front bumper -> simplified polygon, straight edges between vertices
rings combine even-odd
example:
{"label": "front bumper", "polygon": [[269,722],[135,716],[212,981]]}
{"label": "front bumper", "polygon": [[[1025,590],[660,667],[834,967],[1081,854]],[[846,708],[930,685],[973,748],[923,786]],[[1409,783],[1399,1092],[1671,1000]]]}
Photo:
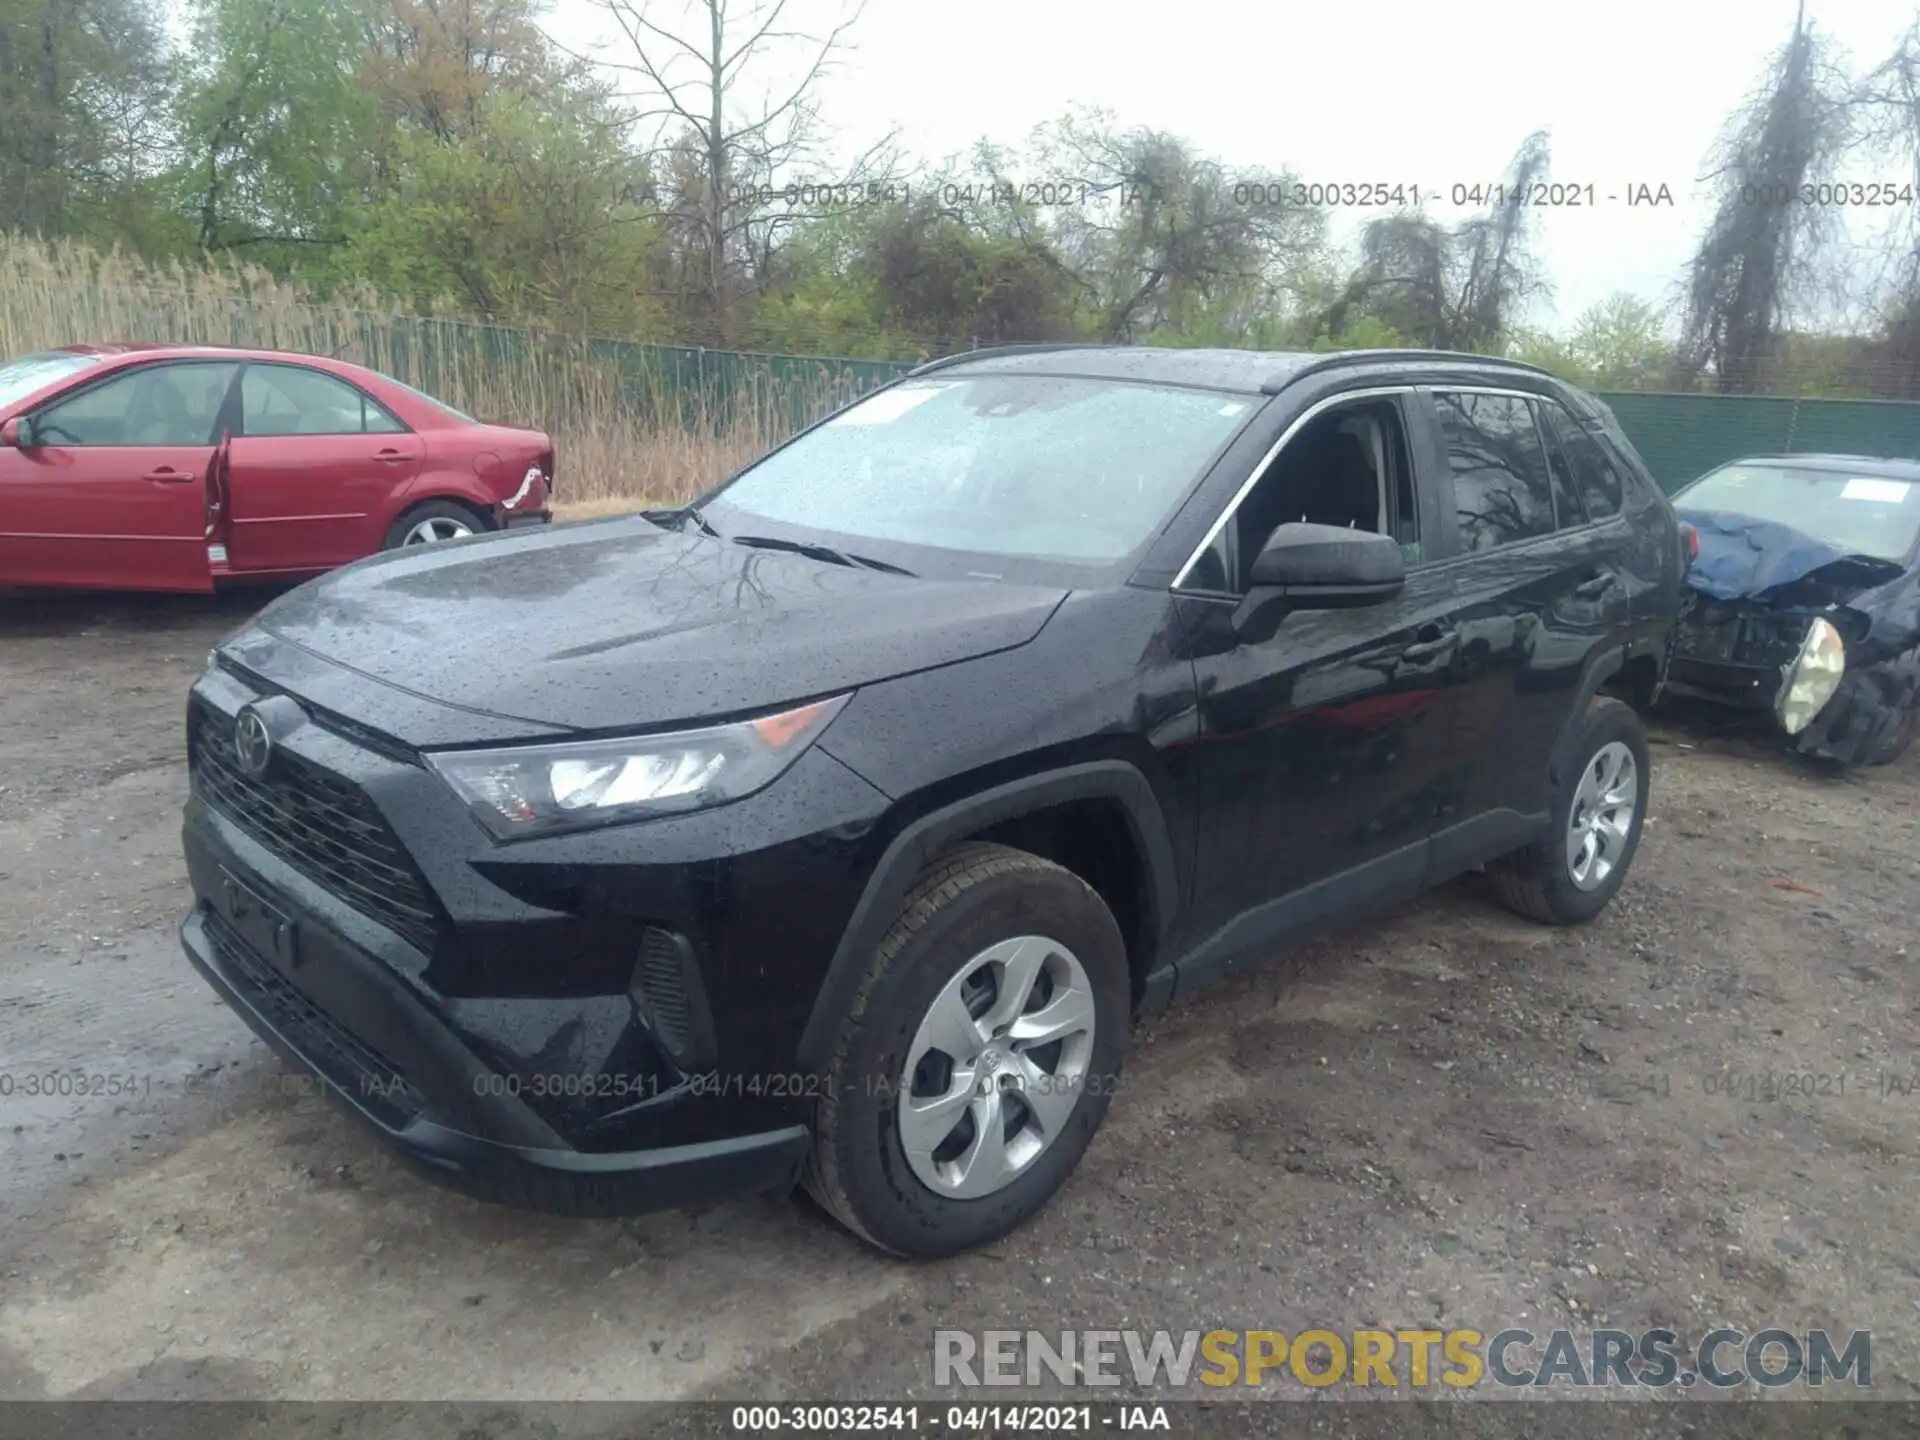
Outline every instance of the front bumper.
{"label": "front bumper", "polygon": [[1668,663],[1667,690],[1674,694],[1709,700],[1745,710],[1772,712],[1784,680],[1782,673],[1774,668],[1702,660],[1678,654]]}
{"label": "front bumper", "polygon": [[[1737,615],[1719,631],[1701,626],[1683,629],[1678,650],[1669,665],[1667,692],[1767,715],[1777,729],[1776,705],[1805,631],[1805,623],[1755,626],[1752,634]],[[1920,653],[1860,664],[1856,645],[1837,691],[1803,731],[1786,739],[1799,754],[1848,766],[1869,760],[1898,728],[1920,682]]]}
{"label": "front bumper", "polygon": [[[188,959],[221,997],[281,1058],[321,1083],[330,1098],[434,1180],[482,1200],[564,1215],[595,1218],[673,1207],[744,1192],[790,1190],[811,1141],[804,1125],[705,1143],[625,1152],[583,1152],[567,1146],[519,1099],[479,1083],[466,1110],[471,1122],[531,1140],[550,1136],[549,1145],[492,1140],[434,1119],[413,1078],[420,1074],[420,1057],[410,1057],[406,1074],[318,1008],[268,959],[246,946],[210,903],[202,902],[185,920],[180,931]],[[432,1023],[365,962],[355,965],[343,951],[326,958],[347,963],[347,986],[380,997],[404,1025]],[[441,1089],[455,1076],[481,1077],[487,1072],[469,1053],[457,1059],[458,1041],[443,1035],[437,1063],[449,1068],[427,1084]]]}
{"label": "front bumper", "polygon": [[[252,678],[214,669],[195,685],[188,715],[193,784],[183,818],[183,848],[196,904],[181,928],[188,959],[260,1037],[412,1162],[453,1187],[496,1202],[577,1215],[630,1214],[742,1191],[789,1189],[807,1149],[814,1088],[793,1072],[799,1036],[863,877],[871,821],[886,800],[822,751],[809,752],[779,785],[730,806],[639,825],[495,845],[440,780],[390,744]],[[273,707],[281,732],[264,775],[247,781],[232,766],[233,717],[250,701]]]}

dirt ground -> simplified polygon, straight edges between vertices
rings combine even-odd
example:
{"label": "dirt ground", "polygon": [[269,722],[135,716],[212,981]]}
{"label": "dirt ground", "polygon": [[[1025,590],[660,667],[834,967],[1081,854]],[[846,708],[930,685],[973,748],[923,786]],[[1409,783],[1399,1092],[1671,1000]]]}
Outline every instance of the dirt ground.
{"label": "dirt ground", "polygon": [[[1920,987],[1913,954],[1920,908],[1920,757],[1850,779],[1821,778],[1749,739],[1666,722],[1657,735],[1651,818],[1633,876],[1616,904],[1588,929],[1539,929],[1491,907],[1467,881],[1285,956],[1137,1032],[1122,1092],[1083,1166],[1040,1219],[989,1253],[918,1268],[874,1257],[800,1201],[751,1200],[618,1222],[568,1222],[485,1208],[419,1182],[293,1079],[216,1001],[179,956],[173,928],[188,899],[178,851],[183,695],[214,640],[246,617],[249,599],[75,598],[0,602],[0,1074],[58,1070],[119,1078],[114,1095],[0,1100],[0,1397],[573,1398],[896,1398],[930,1392],[933,1329],[970,1329],[1572,1327],[1872,1330],[1876,1394],[1920,1395],[1920,1246],[1911,1205],[1920,1171]],[[1735,1078],[1838,1076],[1800,1095]]]}

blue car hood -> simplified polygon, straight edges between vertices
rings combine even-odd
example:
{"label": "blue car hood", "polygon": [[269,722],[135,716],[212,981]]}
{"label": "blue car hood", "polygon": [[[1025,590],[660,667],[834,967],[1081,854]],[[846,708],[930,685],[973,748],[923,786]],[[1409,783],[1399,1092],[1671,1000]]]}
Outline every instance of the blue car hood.
{"label": "blue car hood", "polygon": [[1899,576],[1901,566],[1846,552],[1785,525],[1736,513],[1676,507],[1676,516],[1697,528],[1701,545],[1688,573],[1688,585],[1706,595],[1723,600],[1741,599],[1796,581],[1837,562],[1850,560],[1869,569],[1884,568],[1883,580]]}

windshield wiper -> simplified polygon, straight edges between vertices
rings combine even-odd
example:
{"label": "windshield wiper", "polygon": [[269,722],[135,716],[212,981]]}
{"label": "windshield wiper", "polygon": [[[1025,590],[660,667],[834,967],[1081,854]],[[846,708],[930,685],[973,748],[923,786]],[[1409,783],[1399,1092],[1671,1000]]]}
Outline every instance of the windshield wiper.
{"label": "windshield wiper", "polygon": [[750,547],[788,552],[852,568],[865,568],[914,578],[913,572],[892,563],[836,549],[828,546],[771,537],[734,535],[729,538],[735,543]]}
{"label": "windshield wiper", "polygon": [[719,533],[704,517],[696,506],[688,505],[681,512],[683,517],[691,519],[704,533],[713,538],[722,538]]}

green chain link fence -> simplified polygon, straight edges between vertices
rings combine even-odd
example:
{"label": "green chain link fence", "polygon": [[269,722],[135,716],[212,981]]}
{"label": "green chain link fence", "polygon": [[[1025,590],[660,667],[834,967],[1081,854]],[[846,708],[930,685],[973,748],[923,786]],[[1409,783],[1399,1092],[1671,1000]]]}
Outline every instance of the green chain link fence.
{"label": "green chain link fence", "polygon": [[1717,465],[1749,455],[1820,452],[1920,460],[1920,404],[1892,401],[1671,393],[1599,392],[1664,489],[1670,492]]}

